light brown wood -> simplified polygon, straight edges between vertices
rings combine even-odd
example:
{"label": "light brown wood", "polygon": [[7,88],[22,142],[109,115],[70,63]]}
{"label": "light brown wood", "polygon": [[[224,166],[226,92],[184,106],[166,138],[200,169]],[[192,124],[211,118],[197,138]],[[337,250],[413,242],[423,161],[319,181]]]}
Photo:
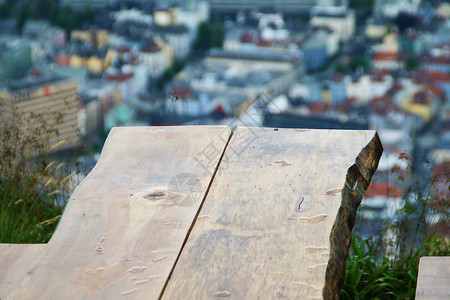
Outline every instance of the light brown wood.
{"label": "light brown wood", "polygon": [[39,260],[46,246],[45,244],[0,244],[0,299],[6,298],[6,291],[9,291],[20,286],[21,281]]}
{"label": "light brown wood", "polygon": [[[14,262],[1,270],[8,269],[2,277],[2,282],[14,281],[13,287],[2,284],[1,299],[112,299],[120,298],[133,299],[157,299],[170,273],[198,210],[231,133],[229,127],[217,126],[180,127],[138,127],[114,128],[109,135],[97,165],[76,190],[69,201],[56,231],[49,243],[42,249],[33,245],[26,248],[17,247],[25,255],[7,253],[7,259],[20,259],[19,269]],[[24,256],[40,250],[39,259],[31,264]],[[190,187],[181,184],[178,189],[174,180],[191,178]],[[21,281],[16,281],[24,272],[26,267],[26,274]],[[179,175],[186,174],[193,177]]]}
{"label": "light brown wood", "polygon": [[421,257],[419,265],[419,269],[416,293],[416,300],[435,300],[450,299],[450,257]]}
{"label": "light brown wood", "polygon": [[225,297],[232,299],[307,299],[338,298],[342,282],[351,232],[357,207],[376,169],[382,150],[377,134],[373,131],[347,131],[290,129],[248,128],[238,127],[231,139],[206,199],[163,294],[163,299],[210,299]]}
{"label": "light brown wood", "polygon": [[[188,127],[148,127],[116,128],[110,133],[98,164],[72,195],[56,232],[47,245],[0,245],[0,299],[158,299],[209,299],[219,297],[235,299],[292,299],[337,298],[342,282],[351,232],[357,207],[377,166],[382,150],[378,137],[374,131],[349,131],[253,128],[238,128],[227,146],[231,132],[228,127],[208,126]],[[209,184],[224,151],[218,172],[210,189]],[[206,193],[208,197],[199,213],[199,208]]]}

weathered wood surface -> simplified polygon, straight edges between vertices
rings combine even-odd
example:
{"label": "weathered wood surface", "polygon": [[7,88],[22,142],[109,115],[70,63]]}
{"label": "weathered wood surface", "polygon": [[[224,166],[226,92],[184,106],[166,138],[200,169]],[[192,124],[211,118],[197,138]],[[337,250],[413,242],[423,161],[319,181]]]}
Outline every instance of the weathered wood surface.
{"label": "weathered wood surface", "polygon": [[[383,148],[375,131],[352,131],[252,128],[238,128],[227,146],[231,132],[228,127],[212,126],[191,126],[187,127],[150,127],[116,128],[110,133],[98,164],[72,195],[54,235],[47,245],[0,245],[0,299],[159,299],[208,299],[227,296],[232,299],[276,299],[337,298],[344,274],[345,261],[357,206],[377,166]],[[220,167],[213,177],[220,160]]]}
{"label": "weathered wood surface", "polygon": [[[171,271],[204,196],[231,133],[229,127],[215,126],[186,127],[137,127],[113,129],[106,142],[100,159],[95,168],[74,192],[67,206],[56,231],[49,243],[43,246],[29,245],[2,245],[0,249],[1,281],[0,299],[114,299],[118,298],[157,299]],[[191,179],[189,187],[180,182],[179,189],[174,179],[184,180]],[[189,174],[195,177],[187,177],[179,174]]]}
{"label": "weathered wood surface", "polygon": [[450,257],[421,257],[419,265],[419,271],[416,292],[416,300],[435,300],[450,299]]}
{"label": "weathered wood surface", "polygon": [[0,244],[0,299],[4,299],[6,296],[6,292],[13,289],[18,286],[24,277],[26,276],[30,266],[34,265],[40,258],[46,246],[45,244]]}
{"label": "weathered wood surface", "polygon": [[378,164],[382,149],[378,136],[374,131],[352,131],[251,128],[237,128],[231,139],[201,210],[163,294],[163,299],[213,299],[218,296],[233,299],[333,299],[338,298],[344,274],[345,263],[357,207]]}

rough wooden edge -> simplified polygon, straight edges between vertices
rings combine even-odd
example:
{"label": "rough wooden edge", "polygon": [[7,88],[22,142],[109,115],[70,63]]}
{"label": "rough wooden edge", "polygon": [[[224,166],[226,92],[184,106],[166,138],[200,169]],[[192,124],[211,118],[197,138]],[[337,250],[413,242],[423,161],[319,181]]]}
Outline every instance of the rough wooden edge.
{"label": "rough wooden edge", "polygon": [[325,285],[323,289],[323,299],[340,299],[340,291],[344,281],[346,262],[351,239],[351,233],[355,222],[357,209],[368,186],[372,177],[376,170],[383,150],[378,134],[375,132],[374,136],[367,146],[362,149],[355,162],[348,170],[345,185],[342,190],[342,201],[334,224],[330,236],[330,258],[327,267],[325,277]]}

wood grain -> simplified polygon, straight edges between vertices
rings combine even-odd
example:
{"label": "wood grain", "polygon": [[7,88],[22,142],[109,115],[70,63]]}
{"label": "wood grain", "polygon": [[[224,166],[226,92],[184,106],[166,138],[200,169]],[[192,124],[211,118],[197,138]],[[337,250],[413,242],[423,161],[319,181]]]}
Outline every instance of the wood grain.
{"label": "wood grain", "polygon": [[223,297],[234,299],[306,299],[337,298],[345,271],[345,261],[349,245],[349,235],[352,228],[357,206],[377,166],[383,149],[375,131],[355,131],[249,128],[239,127],[234,133],[201,210],[163,294],[163,299],[213,299]]}
{"label": "wood grain", "polygon": [[[29,261],[20,259],[22,265],[19,270],[10,268],[1,281],[21,277],[23,267],[28,266],[27,273],[20,282],[2,289],[1,299],[114,299],[118,298],[135,299],[157,299],[170,273],[198,210],[231,133],[229,127],[215,126],[187,126],[183,127],[138,127],[114,128],[109,135],[97,165],[76,190],[69,201],[56,231],[49,243],[43,248],[18,248],[25,251],[43,250],[38,261],[29,266]],[[191,180],[189,188],[180,181],[177,188],[175,178]],[[16,256],[8,254],[11,259],[19,259],[20,253]]]}
{"label": "wood grain", "polygon": [[5,299],[7,295],[6,292],[12,290],[20,286],[21,281],[39,260],[43,253],[46,246],[45,244],[0,244],[0,299]]}
{"label": "wood grain", "polygon": [[416,300],[435,300],[450,299],[450,257],[421,257],[419,265],[419,269],[416,293]]}

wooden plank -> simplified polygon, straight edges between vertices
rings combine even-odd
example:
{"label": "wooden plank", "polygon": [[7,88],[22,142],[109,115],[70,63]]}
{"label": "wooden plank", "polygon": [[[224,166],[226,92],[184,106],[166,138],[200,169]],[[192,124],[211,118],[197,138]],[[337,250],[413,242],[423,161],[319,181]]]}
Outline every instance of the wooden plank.
{"label": "wooden plank", "polygon": [[216,297],[228,297],[232,299],[303,299],[338,298],[345,271],[345,262],[357,208],[375,170],[382,152],[381,144],[375,131],[355,131],[247,128],[238,127],[232,137],[206,199],[163,294],[163,299],[212,299]]}
{"label": "wooden plank", "polygon": [[450,299],[450,257],[421,257],[419,265],[419,269],[416,293],[416,300],[435,300]]}
{"label": "wooden plank", "polygon": [[7,291],[7,298],[22,299],[32,299],[38,297],[42,299],[113,299],[118,298],[141,299],[154,299],[158,298],[172,268],[194,219],[231,133],[229,127],[217,126],[189,126],[183,127],[146,127],[114,128],[109,135],[102,152],[101,158],[93,170],[74,192],[66,208],[57,230],[45,248],[41,259],[30,269],[17,288]]}
{"label": "wooden plank", "polygon": [[0,244],[0,299],[5,299],[7,295],[6,293],[11,290],[20,286],[20,282],[33,267],[36,262],[38,262],[47,244]]}

